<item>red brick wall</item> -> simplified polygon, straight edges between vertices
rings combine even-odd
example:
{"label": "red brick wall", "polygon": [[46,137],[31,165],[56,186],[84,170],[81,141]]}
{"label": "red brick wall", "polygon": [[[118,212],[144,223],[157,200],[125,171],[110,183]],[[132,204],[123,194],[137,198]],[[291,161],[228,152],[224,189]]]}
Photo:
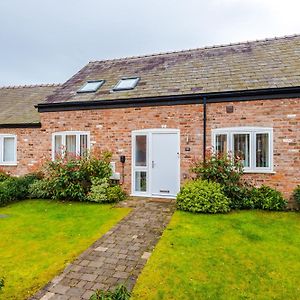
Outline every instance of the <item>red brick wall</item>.
{"label": "red brick wall", "polygon": [[[133,108],[105,110],[94,110],[47,113],[41,114],[42,125],[49,137],[47,141],[42,140],[48,150],[51,148],[51,134],[55,132],[67,130],[90,131],[91,144],[95,144],[103,150],[110,150],[113,154],[113,161],[117,161],[117,171],[121,173],[121,167],[119,161],[119,155],[126,155],[125,172],[125,185],[128,191],[130,191],[131,185],[131,133],[133,130],[150,128],[161,128],[165,126],[168,128],[179,128],[181,136],[181,178],[187,177],[189,168],[193,160],[201,154],[202,148],[203,130],[201,129],[202,119],[202,105],[186,105],[184,106],[162,107]],[[185,151],[186,146],[190,147],[190,151]],[[49,158],[52,151],[48,151]],[[187,136],[190,141],[187,143]]]}
{"label": "red brick wall", "polygon": [[17,135],[17,159],[18,163],[17,166],[0,166],[0,167],[4,169],[13,175],[22,175],[26,174],[30,172],[32,166],[41,158],[43,153],[45,153],[45,141],[49,138],[38,128],[22,128],[10,129],[0,128],[0,134],[13,134]]}
{"label": "red brick wall", "polygon": [[[252,101],[224,103],[209,104],[207,107],[208,131],[208,145],[211,144],[211,129],[225,127],[251,126],[264,127],[273,127],[274,167],[274,174],[247,174],[245,176],[253,180],[257,185],[265,184],[276,188],[284,193],[286,197],[290,197],[293,190],[300,182],[300,99],[284,99],[282,100]],[[233,113],[226,113],[226,106],[233,106],[234,110]]]}
{"label": "red brick wall", "polygon": [[[168,127],[180,129],[181,137],[181,180],[183,180],[189,172],[189,168],[193,160],[202,157],[203,124],[202,105],[180,105],[176,106],[154,107],[75,111],[65,112],[41,113],[42,129],[0,129],[0,133],[16,133],[18,137],[18,166],[8,168],[17,175],[26,173],[30,165],[44,156],[51,157],[51,136],[54,132],[67,130],[84,131],[90,131],[91,142],[103,149],[113,151],[113,160],[117,162],[117,171],[120,172],[119,155],[126,155],[125,174],[125,186],[130,192],[131,180],[131,130]],[[300,118],[300,99],[271,100],[208,104],[207,109],[207,146],[211,145],[211,129],[224,127],[247,126],[274,127],[274,168],[275,174],[255,174],[247,175],[258,184],[264,183],[280,189],[288,198],[297,184],[300,184],[299,176],[300,164],[300,134],[299,130]],[[234,113],[226,113],[226,108],[229,104],[234,107]],[[185,147],[190,147],[190,151],[185,151]]]}

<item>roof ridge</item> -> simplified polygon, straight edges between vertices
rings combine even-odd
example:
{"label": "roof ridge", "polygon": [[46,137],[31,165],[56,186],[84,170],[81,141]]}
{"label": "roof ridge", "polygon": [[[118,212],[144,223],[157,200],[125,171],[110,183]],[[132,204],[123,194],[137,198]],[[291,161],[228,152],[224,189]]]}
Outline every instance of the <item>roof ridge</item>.
{"label": "roof ridge", "polygon": [[300,34],[293,34],[291,35],[286,35],[278,37],[277,36],[270,38],[258,39],[232,43],[214,45],[195,48],[180,50],[161,52],[156,53],[152,54],[138,55],[128,56],[110,59],[106,59],[96,60],[89,61],[89,63],[100,63],[112,61],[117,61],[131,59],[135,59],[160,56],[166,55],[179,54],[183,53],[196,51],[203,50],[215,49],[220,48],[236,46],[249,44],[252,43],[260,43],[272,41],[277,40],[282,40],[294,37],[300,37]]}
{"label": "roof ridge", "polygon": [[39,84],[23,85],[14,85],[4,86],[0,86],[0,89],[12,89],[27,88],[44,87],[58,87],[62,85],[61,83],[51,83],[49,84]]}

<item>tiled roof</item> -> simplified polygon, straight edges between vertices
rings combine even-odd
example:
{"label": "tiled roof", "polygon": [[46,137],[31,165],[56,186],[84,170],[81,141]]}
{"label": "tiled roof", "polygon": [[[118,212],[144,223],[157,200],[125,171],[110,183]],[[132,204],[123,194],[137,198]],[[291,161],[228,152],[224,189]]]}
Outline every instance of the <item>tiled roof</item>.
{"label": "tiled roof", "polygon": [[[300,35],[234,44],[209,47],[183,51],[152,55],[90,62],[69,80],[55,93],[46,99],[47,103],[82,101],[120,99],[206,93],[284,87],[300,86]],[[112,89],[120,78],[136,76],[141,78],[135,90],[113,92]],[[101,80],[105,80],[105,84],[95,93],[77,93],[78,89],[88,80]]]}
{"label": "tiled roof", "polygon": [[52,84],[50,85],[40,85],[18,86],[0,87],[0,125],[7,124],[32,124],[39,123],[40,121],[39,113],[37,111],[34,106],[35,105],[44,101],[45,97],[49,95],[55,91],[58,87],[58,85]]}

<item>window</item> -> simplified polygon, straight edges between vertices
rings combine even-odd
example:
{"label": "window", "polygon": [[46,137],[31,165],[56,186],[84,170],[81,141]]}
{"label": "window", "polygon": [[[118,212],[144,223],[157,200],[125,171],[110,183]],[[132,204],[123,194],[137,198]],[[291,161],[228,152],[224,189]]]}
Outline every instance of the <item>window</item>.
{"label": "window", "polygon": [[139,77],[132,77],[128,78],[122,78],[116,85],[113,89],[113,91],[130,90],[135,88],[138,83],[140,79]]}
{"label": "window", "polygon": [[98,80],[96,81],[88,81],[76,92],[80,93],[84,93],[95,92],[103,85],[105,81],[103,80]]}
{"label": "window", "polygon": [[89,132],[79,132],[67,131],[65,132],[53,133],[52,144],[52,158],[54,159],[60,157],[62,157],[66,155],[79,156],[83,157],[87,152],[89,150],[90,146]]}
{"label": "window", "polygon": [[3,165],[15,165],[17,164],[16,153],[17,152],[16,145],[16,137],[17,136],[8,134],[6,135],[0,135],[0,164]]}
{"label": "window", "polygon": [[234,156],[240,158],[243,164],[245,172],[273,172],[273,128],[244,127],[238,127],[236,128],[222,128],[213,130],[213,148],[216,153],[224,153],[229,152]]}

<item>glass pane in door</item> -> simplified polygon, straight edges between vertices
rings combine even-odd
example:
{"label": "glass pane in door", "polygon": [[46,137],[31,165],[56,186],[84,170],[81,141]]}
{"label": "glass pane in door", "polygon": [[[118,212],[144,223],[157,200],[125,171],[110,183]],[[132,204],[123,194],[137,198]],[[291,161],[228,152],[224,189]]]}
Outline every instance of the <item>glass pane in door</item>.
{"label": "glass pane in door", "polygon": [[147,190],[147,172],[143,171],[136,171],[135,174],[135,191],[138,192],[146,192]]}
{"label": "glass pane in door", "polygon": [[135,137],[135,166],[143,166],[143,167],[147,166],[147,136],[145,135],[139,135]]}

